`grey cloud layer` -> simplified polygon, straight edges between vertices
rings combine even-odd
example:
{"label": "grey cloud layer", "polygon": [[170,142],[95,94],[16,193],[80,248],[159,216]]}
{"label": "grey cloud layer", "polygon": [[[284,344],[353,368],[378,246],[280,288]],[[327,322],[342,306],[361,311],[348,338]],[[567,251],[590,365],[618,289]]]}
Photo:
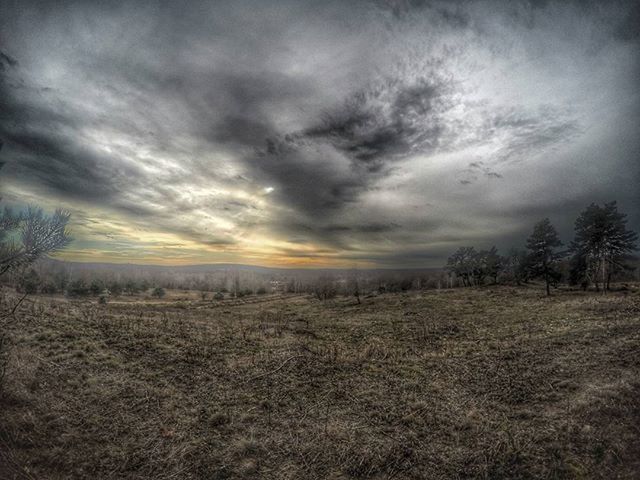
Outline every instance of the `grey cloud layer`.
{"label": "grey cloud layer", "polygon": [[[638,38],[629,22],[639,14],[632,1],[603,4],[536,2],[360,2],[195,2],[186,8],[151,2],[130,2],[104,8],[84,3],[10,2],[0,7],[0,138],[5,141],[6,181],[38,192],[88,204],[105,205],[146,227],[153,225],[206,245],[234,245],[248,232],[261,232],[298,246],[311,242],[349,259],[365,257],[381,264],[423,262],[464,241],[488,241],[478,219],[491,223],[506,201],[513,204],[519,226],[536,220],[541,195],[550,215],[564,220],[576,212],[560,213],[576,198],[589,198],[589,191],[571,196],[544,188],[561,177],[590,189],[594,200],[617,198],[639,226],[637,199],[630,184],[640,177],[637,160],[640,148],[629,123],[638,122],[640,105],[632,83],[638,72]],[[193,225],[193,217],[208,216],[234,225],[220,232]],[[494,236],[512,239],[525,232],[507,225]],[[611,123],[627,119],[616,134],[617,150],[606,146],[613,138]],[[261,207],[236,190],[266,201]],[[605,187],[598,178],[612,178]],[[274,192],[260,198],[267,186]],[[629,174],[613,177],[622,168]]]}

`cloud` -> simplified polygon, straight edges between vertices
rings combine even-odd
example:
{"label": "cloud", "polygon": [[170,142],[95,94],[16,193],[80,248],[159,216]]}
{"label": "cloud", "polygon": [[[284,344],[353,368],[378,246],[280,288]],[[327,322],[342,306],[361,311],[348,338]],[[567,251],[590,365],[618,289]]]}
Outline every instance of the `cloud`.
{"label": "cloud", "polygon": [[5,53],[1,51],[0,52],[0,70],[4,70],[11,67],[16,67],[18,64],[18,62],[10,56]]}
{"label": "cloud", "polygon": [[[631,212],[640,210],[634,197],[640,149],[634,128],[640,116],[637,92],[638,40],[631,25],[639,10],[633,2],[594,3],[558,2],[490,2],[387,1],[365,2],[193,2],[190,7],[124,2],[116,6],[69,2],[59,5],[28,1],[0,7],[0,139],[4,140],[3,197],[71,206],[88,222],[80,226],[84,235],[118,225],[121,245],[155,245],[148,236],[160,238],[174,256],[185,258],[174,246],[182,242],[195,254],[199,247],[213,260],[233,258],[299,258],[390,263],[432,262],[459,243],[488,242],[491,236],[515,240],[538,215],[568,209],[568,219],[586,198],[616,198]],[[631,213],[631,225],[640,225],[638,214]],[[90,248],[107,252],[105,245]]]}
{"label": "cloud", "polygon": [[328,142],[335,148],[356,161],[367,164],[369,169],[374,170],[379,169],[378,162],[389,161],[416,153],[428,153],[436,149],[444,126],[441,117],[446,109],[447,102],[446,97],[447,86],[439,79],[422,77],[408,83],[398,79],[385,79],[378,84],[357,92],[348,97],[342,106],[332,111],[325,112],[320,125],[308,129],[301,134],[305,138]]}
{"label": "cloud", "polygon": [[578,121],[571,117],[570,112],[564,112],[552,105],[541,105],[535,112],[529,112],[510,108],[491,116],[487,128],[486,136],[499,135],[506,137],[503,147],[497,152],[496,157],[497,162],[524,160],[531,151],[539,151],[562,142],[567,142],[574,138],[582,132]]}

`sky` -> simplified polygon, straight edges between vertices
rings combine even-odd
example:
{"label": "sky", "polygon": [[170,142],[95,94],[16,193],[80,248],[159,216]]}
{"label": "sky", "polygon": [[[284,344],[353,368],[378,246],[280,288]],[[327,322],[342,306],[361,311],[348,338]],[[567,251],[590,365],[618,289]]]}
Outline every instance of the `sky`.
{"label": "sky", "polygon": [[67,260],[159,264],[241,263],[271,266],[322,267],[438,267],[459,246],[510,248],[523,245],[535,222],[549,216],[566,243],[571,239],[574,219],[589,203],[615,200],[628,216],[630,228],[640,232],[640,2],[532,1],[313,1],[118,2],[4,1],[0,5],[0,156],[5,165],[0,176],[2,202],[13,206],[38,205],[50,211],[60,206],[71,211],[73,243],[58,256]]}

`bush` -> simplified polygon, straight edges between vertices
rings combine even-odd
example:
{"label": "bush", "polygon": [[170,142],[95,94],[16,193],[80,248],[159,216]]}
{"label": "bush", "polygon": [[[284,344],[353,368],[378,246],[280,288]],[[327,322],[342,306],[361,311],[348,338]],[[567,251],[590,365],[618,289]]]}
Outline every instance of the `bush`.
{"label": "bush", "polygon": [[108,288],[112,295],[115,296],[119,296],[122,292],[122,286],[117,282],[113,282],[109,284]]}
{"label": "bush", "polygon": [[103,283],[98,280],[94,279],[94,281],[93,279],[89,288],[91,294],[94,295],[99,295],[100,293],[104,288],[105,287],[101,284]]}
{"label": "bush", "polygon": [[89,288],[83,279],[76,279],[70,283],[67,290],[67,294],[70,296],[83,296],[89,294]]}
{"label": "bush", "polygon": [[314,293],[319,300],[327,300],[335,297],[338,291],[337,286],[333,278],[327,276],[323,276],[318,279],[313,289]]}
{"label": "bush", "polygon": [[262,286],[263,287],[259,287],[256,292],[259,295],[263,295],[267,293],[266,288]]}
{"label": "bush", "polygon": [[28,294],[34,294],[38,292],[40,285],[40,279],[36,271],[31,268],[29,271],[20,277],[18,283],[17,288],[18,292]]}
{"label": "bush", "polygon": [[58,289],[54,282],[48,281],[42,285],[41,289],[41,293],[46,294],[54,294],[58,292]]}
{"label": "bush", "polygon": [[166,294],[164,288],[160,287],[155,287],[152,292],[151,295],[154,297],[159,298],[163,298]]}
{"label": "bush", "polygon": [[223,293],[222,292],[218,292],[214,294],[213,299],[218,300],[223,300],[225,298]]}
{"label": "bush", "polygon": [[131,279],[126,281],[123,290],[129,295],[134,295],[140,291],[139,287],[134,280]]}
{"label": "bush", "polygon": [[100,293],[99,299],[98,302],[100,304],[106,304],[111,294],[111,293],[108,289],[104,288]]}

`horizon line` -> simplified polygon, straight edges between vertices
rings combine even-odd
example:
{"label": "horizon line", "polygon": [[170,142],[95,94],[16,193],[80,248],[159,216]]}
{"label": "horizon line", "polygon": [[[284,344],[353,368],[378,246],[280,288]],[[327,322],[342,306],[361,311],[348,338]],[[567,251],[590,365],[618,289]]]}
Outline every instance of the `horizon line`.
{"label": "horizon line", "polygon": [[151,263],[147,264],[124,262],[89,261],[75,260],[69,260],[52,257],[47,257],[46,260],[62,263],[85,265],[124,266],[139,267],[143,268],[147,267],[164,268],[184,268],[225,266],[234,267],[244,267],[277,270],[297,270],[320,271],[324,270],[345,271],[353,270],[362,271],[391,270],[444,270],[445,266],[439,267],[341,267],[326,267],[304,266],[295,267],[281,266],[276,267],[256,264],[236,263],[221,262],[215,263],[174,264],[176,265],[158,264]]}

